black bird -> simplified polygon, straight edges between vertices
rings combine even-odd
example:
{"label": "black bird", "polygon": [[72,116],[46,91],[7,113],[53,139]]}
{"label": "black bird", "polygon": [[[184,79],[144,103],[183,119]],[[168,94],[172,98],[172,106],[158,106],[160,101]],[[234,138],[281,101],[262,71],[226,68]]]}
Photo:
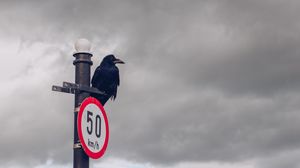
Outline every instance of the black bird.
{"label": "black bird", "polygon": [[114,64],[120,63],[118,64],[124,64],[124,62],[113,55],[108,55],[106,56],[105,56],[100,64],[96,69],[92,78],[92,86],[105,93],[105,95],[103,95],[91,94],[91,95],[99,100],[103,106],[110,98],[113,100],[116,98],[117,94],[117,89],[120,84],[119,71],[118,67]]}

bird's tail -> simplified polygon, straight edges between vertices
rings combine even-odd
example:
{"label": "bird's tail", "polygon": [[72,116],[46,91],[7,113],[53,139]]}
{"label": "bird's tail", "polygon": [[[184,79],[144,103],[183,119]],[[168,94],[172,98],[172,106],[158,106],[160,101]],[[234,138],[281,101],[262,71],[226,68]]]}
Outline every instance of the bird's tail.
{"label": "bird's tail", "polygon": [[92,94],[91,95],[91,96],[97,99],[102,105],[103,107],[108,100],[110,98],[106,95]]}

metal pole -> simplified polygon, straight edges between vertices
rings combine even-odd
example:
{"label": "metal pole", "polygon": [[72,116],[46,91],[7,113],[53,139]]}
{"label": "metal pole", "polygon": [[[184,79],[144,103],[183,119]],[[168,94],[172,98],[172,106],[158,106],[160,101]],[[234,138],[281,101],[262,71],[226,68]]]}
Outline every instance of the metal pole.
{"label": "metal pole", "polygon": [[[78,90],[75,94],[75,98],[74,129],[74,137],[73,158],[73,167],[76,168],[88,168],[89,166],[89,158],[84,151],[80,143],[77,131],[77,117],[80,105],[83,100],[89,96],[89,92],[78,92]],[[79,52],[72,55],[76,58],[75,59],[73,63],[75,66],[75,83],[78,84],[85,86],[90,86],[90,66],[93,64],[91,60],[92,54],[87,52]]]}

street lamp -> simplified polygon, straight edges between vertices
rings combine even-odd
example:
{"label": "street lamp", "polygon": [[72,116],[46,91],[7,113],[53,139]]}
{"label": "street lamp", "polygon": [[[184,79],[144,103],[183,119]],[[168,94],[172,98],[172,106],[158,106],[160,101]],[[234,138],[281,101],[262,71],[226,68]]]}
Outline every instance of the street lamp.
{"label": "street lamp", "polygon": [[76,41],[74,46],[76,50],[73,55],[75,59],[72,64],[75,66],[75,83],[63,82],[63,87],[54,85],[52,87],[53,92],[54,91],[68,93],[75,94],[74,105],[74,137],[73,142],[74,140],[73,151],[73,168],[89,168],[89,158],[82,147],[81,143],[79,139],[77,125],[78,111],[79,113],[80,106],[84,99],[90,96],[91,93],[99,95],[103,95],[104,93],[95,88],[90,87],[90,68],[93,63],[91,60],[92,54],[90,51],[91,47],[91,43],[86,39],[80,39]]}
{"label": "street lamp", "polygon": [[[92,55],[90,52],[91,47],[91,43],[86,39],[80,39],[75,42],[75,47],[76,51],[73,55],[76,59],[72,62],[75,66],[75,83],[82,86],[90,87],[90,66],[93,64],[91,60]],[[73,158],[73,167],[76,168],[88,168],[89,166],[89,158],[84,151],[82,147],[78,136],[77,127],[77,119],[79,108],[81,104],[81,103],[85,98],[89,97],[89,93],[87,92],[75,92],[75,102],[74,107],[75,105],[74,116],[74,137]]]}

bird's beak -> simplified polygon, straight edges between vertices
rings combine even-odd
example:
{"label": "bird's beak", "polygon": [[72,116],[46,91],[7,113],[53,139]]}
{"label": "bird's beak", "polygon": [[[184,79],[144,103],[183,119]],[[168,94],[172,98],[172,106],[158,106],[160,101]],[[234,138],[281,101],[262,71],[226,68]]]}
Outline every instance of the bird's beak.
{"label": "bird's beak", "polygon": [[113,62],[116,64],[118,63],[121,64],[125,64],[125,62],[119,59],[117,59]]}

